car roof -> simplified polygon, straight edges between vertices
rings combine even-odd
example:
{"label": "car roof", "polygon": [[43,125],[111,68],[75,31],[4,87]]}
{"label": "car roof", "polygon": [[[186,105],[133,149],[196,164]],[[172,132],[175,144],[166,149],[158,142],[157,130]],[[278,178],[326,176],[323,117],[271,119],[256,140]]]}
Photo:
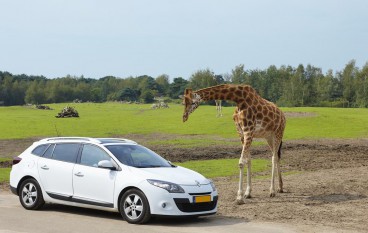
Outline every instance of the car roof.
{"label": "car roof", "polygon": [[51,138],[46,138],[39,141],[39,143],[48,143],[67,142],[77,142],[81,143],[85,142],[89,142],[97,144],[137,144],[136,142],[128,139],[122,138],[100,138],[80,137],[53,137]]}

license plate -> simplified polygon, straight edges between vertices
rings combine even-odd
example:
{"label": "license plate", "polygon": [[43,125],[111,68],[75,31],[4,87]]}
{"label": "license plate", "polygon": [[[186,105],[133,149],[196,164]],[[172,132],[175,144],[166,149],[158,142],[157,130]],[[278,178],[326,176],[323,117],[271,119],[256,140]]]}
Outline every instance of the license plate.
{"label": "license plate", "polygon": [[205,195],[207,196],[195,196],[194,199],[194,203],[210,202],[211,202],[211,196],[209,195]]}

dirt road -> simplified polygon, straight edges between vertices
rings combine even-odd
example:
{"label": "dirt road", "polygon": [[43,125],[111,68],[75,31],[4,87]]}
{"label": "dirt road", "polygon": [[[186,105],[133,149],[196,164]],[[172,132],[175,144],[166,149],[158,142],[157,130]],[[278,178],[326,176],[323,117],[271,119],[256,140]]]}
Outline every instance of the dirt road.
{"label": "dirt road", "polygon": [[0,233],[17,232],[23,232],[36,233],[51,232],[55,233],[62,232],[106,232],[110,233],[119,232],[133,232],[140,233],[153,232],[166,233],[181,232],[186,233],[199,232],[211,232],[226,233],[230,231],[234,233],[241,232],[278,233],[289,233],[298,232],[294,229],[280,224],[262,223],[250,223],[243,220],[227,218],[218,216],[208,217],[204,217],[192,220],[186,219],[162,219],[154,220],[145,225],[132,225],[125,222],[118,213],[111,213],[102,211],[57,205],[48,205],[40,211],[27,211],[20,205],[17,197],[11,194],[4,193],[0,193]]}
{"label": "dirt road", "polygon": [[[297,142],[285,142],[282,167],[282,171],[293,171],[292,174],[284,176],[284,186],[286,193],[279,194],[274,198],[269,198],[270,178],[254,180],[253,185],[253,198],[249,199],[246,204],[239,206],[231,206],[236,195],[237,187],[236,177],[230,178],[221,178],[215,181],[220,190],[219,215],[236,217],[251,221],[266,221],[296,225],[329,226],[339,229],[345,229],[357,231],[368,232],[368,140],[319,140],[321,141]],[[260,148],[255,153],[259,157],[266,157],[269,152]]]}
{"label": "dirt road", "polygon": [[[357,232],[368,232],[368,139],[337,139],[333,140],[327,139],[320,140],[309,140],[287,141],[283,144],[282,164],[281,168],[283,172],[287,174],[284,178],[285,193],[279,194],[274,198],[269,198],[270,176],[271,168],[265,172],[256,174],[252,176],[266,176],[267,178],[253,180],[253,198],[249,199],[245,204],[240,206],[234,205],[238,183],[238,176],[214,179],[220,194],[219,206],[219,215],[238,218],[254,222],[261,221],[290,224],[296,226],[307,225],[306,232],[313,232],[310,227],[318,227],[329,226],[341,230],[351,230]],[[239,158],[241,151],[241,147],[227,146],[215,146],[207,148],[196,149],[170,148],[153,148],[172,161],[181,161],[199,159],[226,158]],[[270,152],[267,146],[251,147],[252,158],[270,158]],[[238,169],[235,163],[233,169]]]}
{"label": "dirt road", "polygon": [[[294,229],[298,232],[368,232],[368,139],[344,140],[325,140],[289,141],[284,142],[282,160],[282,171],[286,173],[284,180],[285,193],[279,194],[274,198],[269,198],[270,170],[253,176],[266,176],[267,178],[253,180],[253,198],[249,199],[244,205],[239,206],[234,204],[237,190],[237,176],[214,179],[219,191],[219,211],[217,217],[195,222],[186,223],[186,226],[196,226],[205,231],[212,229],[206,227],[208,222],[221,220],[223,224],[230,225],[226,221],[232,221],[249,226],[249,221],[253,224],[268,222],[280,224],[287,229]],[[162,147],[157,146],[152,148],[172,161],[183,161],[197,159],[226,158],[239,158],[241,147],[234,147],[214,146],[209,148],[193,149]],[[251,153],[253,158],[270,158],[270,152],[266,146],[252,147]],[[144,138],[132,138],[145,145]],[[185,232],[179,224],[174,231]],[[234,164],[234,169],[237,169],[237,164]],[[162,221],[154,224],[164,224]],[[25,140],[24,145],[30,143]],[[12,140],[5,143],[12,143]]]}

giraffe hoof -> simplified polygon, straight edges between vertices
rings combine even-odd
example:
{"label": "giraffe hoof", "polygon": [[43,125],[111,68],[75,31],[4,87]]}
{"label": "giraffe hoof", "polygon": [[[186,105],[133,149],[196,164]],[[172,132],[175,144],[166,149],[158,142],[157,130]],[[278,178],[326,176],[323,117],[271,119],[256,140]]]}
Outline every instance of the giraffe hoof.
{"label": "giraffe hoof", "polygon": [[244,196],[245,199],[249,199],[253,197],[249,194],[245,195]]}
{"label": "giraffe hoof", "polygon": [[235,203],[238,205],[246,204],[245,203],[243,199],[242,199],[236,199]]}
{"label": "giraffe hoof", "polygon": [[275,193],[273,192],[271,192],[270,195],[270,197],[275,197]]}
{"label": "giraffe hoof", "polygon": [[279,193],[284,193],[283,189],[280,189],[280,188],[276,191]]}

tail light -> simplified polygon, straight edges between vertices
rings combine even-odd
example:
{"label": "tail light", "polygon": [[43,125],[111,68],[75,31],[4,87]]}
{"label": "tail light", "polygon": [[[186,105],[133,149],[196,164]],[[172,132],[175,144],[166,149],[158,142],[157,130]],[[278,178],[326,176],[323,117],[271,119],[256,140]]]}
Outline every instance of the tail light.
{"label": "tail light", "polygon": [[19,157],[14,157],[12,163],[12,165],[15,165],[21,162],[22,159]]}

